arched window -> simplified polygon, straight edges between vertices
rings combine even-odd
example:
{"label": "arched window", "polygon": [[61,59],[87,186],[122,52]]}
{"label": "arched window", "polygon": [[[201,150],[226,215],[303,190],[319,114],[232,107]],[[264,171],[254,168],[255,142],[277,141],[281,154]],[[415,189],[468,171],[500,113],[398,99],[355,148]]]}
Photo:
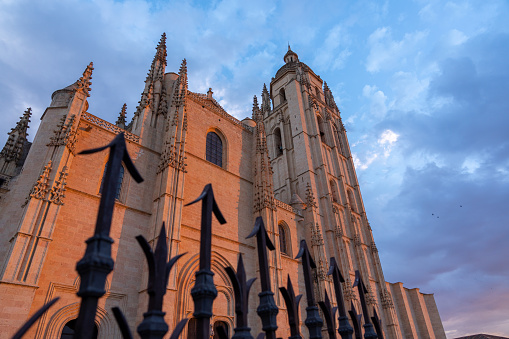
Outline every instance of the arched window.
{"label": "arched window", "polygon": [[217,329],[220,327],[222,327],[228,337],[229,332],[229,328],[228,324],[224,321],[215,321],[214,324],[213,328],[214,334],[213,339],[219,339],[220,337]]}
{"label": "arched window", "polygon": [[286,97],[285,91],[284,88],[281,88],[279,92],[281,99],[281,103],[285,102],[287,100]]}
{"label": "arched window", "polygon": [[281,253],[286,255],[291,256],[290,249],[290,235],[286,226],[284,223],[279,223],[278,228],[279,233],[280,251]]}
{"label": "arched window", "polygon": [[221,167],[223,166],[223,144],[221,139],[217,133],[210,131],[212,132],[208,132],[206,139],[206,160]]}
{"label": "arched window", "polygon": [[[75,333],[76,319],[74,319],[67,322],[64,327],[61,334],[60,339],[71,339],[73,338]],[[97,325],[94,325],[94,330],[92,336],[93,339],[97,339],[98,335],[98,330]]]}
{"label": "arched window", "polygon": [[315,90],[317,98],[321,100],[320,91],[320,89],[316,86],[315,85]]}
{"label": "arched window", "polygon": [[342,149],[341,138],[340,140],[340,135],[337,128],[335,124],[332,125],[334,137],[336,144],[337,147],[340,154],[344,154]]}
{"label": "arched window", "polygon": [[354,212],[355,210],[356,212],[356,204],[353,194],[351,190],[348,190],[348,198],[350,206]]}
{"label": "arched window", "polygon": [[281,136],[281,132],[279,128],[276,128],[274,131],[274,137],[275,153],[276,157],[277,157],[283,154],[282,140]]}
{"label": "arched window", "polygon": [[320,136],[323,143],[326,143],[324,128],[324,126],[322,118],[319,116],[317,116],[318,127]]}
{"label": "arched window", "polygon": [[333,202],[334,202],[338,203],[339,201],[338,197],[336,184],[335,184],[334,180],[330,180],[331,191],[332,197]]}
{"label": "arched window", "polygon": [[[120,171],[120,175],[119,175],[117,184],[116,188],[115,199],[119,200],[122,187],[123,178],[125,169],[123,168],[125,167],[121,166]],[[104,179],[108,167],[108,163],[106,163],[103,173],[103,176],[101,182],[99,193],[102,194]]]}

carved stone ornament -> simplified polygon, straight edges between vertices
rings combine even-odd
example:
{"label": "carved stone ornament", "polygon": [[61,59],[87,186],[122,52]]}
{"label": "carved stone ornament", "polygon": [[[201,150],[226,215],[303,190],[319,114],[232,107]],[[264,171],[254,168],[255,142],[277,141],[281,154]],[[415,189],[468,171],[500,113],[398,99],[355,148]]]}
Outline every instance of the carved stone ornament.
{"label": "carved stone ornament", "polygon": [[378,251],[378,250],[375,243],[373,241],[370,246],[370,248],[373,253],[377,253]]}
{"label": "carved stone ornament", "polygon": [[65,198],[65,194],[64,193],[66,190],[65,185],[66,187],[66,178],[68,174],[68,170],[67,166],[64,166],[61,171],[60,171],[58,180],[55,180],[54,184],[50,191],[48,200],[53,203],[57,205],[63,205],[63,199]]}
{"label": "carved stone ornament", "polygon": [[77,138],[76,136],[76,132],[73,127],[75,119],[75,115],[71,115],[71,116],[67,121],[67,116],[64,115],[57,126],[57,128],[54,132],[54,135],[50,138],[50,142],[46,146],[55,146],[55,147],[64,145],[68,147],[69,151],[75,156],[75,150]]}
{"label": "carved stone ornament", "polygon": [[340,225],[337,225],[335,229],[335,236],[338,238],[342,238],[343,236],[343,231]]}
{"label": "carved stone ornament", "polygon": [[171,167],[184,172],[185,173],[187,172],[186,169],[187,164],[185,162],[186,157],[180,152],[178,152],[174,145],[171,145],[170,142],[167,142],[167,146],[164,149],[160,159],[160,164],[159,162],[157,173],[161,172],[167,167]]}
{"label": "carved stone ornament", "polygon": [[317,207],[314,196],[313,192],[309,183],[307,183],[306,192],[306,202],[308,207]]}
{"label": "carved stone ornament", "polygon": [[357,298],[352,286],[353,285],[349,276],[348,275],[345,279],[345,283],[342,284],[343,292],[345,300],[346,301],[356,300]]}
{"label": "carved stone ornament", "polygon": [[313,227],[312,225],[312,245],[315,246],[320,246],[324,244],[324,242],[320,228],[320,227],[317,222]]}
{"label": "carved stone ornament", "polygon": [[328,264],[325,260],[325,262],[320,258],[318,263],[317,272],[317,279],[321,281],[325,281],[328,280],[327,274],[328,270],[325,268],[328,267]]}
{"label": "carved stone ornament", "polygon": [[360,237],[358,233],[357,232],[354,236],[354,243],[356,246],[360,246],[361,245],[361,241]]}
{"label": "carved stone ornament", "polygon": [[391,294],[390,293],[387,289],[385,289],[381,292],[380,293],[381,303],[383,308],[386,309],[390,308],[394,308],[394,305]]}
{"label": "carved stone ornament", "polygon": [[49,160],[48,164],[45,166],[35,185],[33,187],[29,195],[31,199],[32,198],[43,200],[48,192],[49,188],[48,187],[49,175],[51,171],[52,167],[52,162],[53,161]]}
{"label": "carved stone ornament", "polygon": [[368,287],[368,293],[366,295],[366,301],[368,305],[375,305],[377,304],[376,297],[375,298],[373,291],[372,293],[371,287]]}

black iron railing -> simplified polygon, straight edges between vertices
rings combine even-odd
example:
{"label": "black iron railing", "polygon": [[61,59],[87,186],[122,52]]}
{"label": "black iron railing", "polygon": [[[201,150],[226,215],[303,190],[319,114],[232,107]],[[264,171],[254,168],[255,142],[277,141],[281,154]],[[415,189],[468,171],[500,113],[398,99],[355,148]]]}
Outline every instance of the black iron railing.
{"label": "black iron railing", "polygon": [[[78,296],[82,298],[76,325],[75,338],[90,339],[94,335],[95,319],[98,301],[105,293],[105,282],[114,265],[111,255],[112,240],[109,236],[120,169],[122,161],[130,174],[138,183],[143,180],[128,155],[123,132],[109,144],[100,148],[81,152],[81,154],[90,154],[110,148],[110,152],[94,235],[86,241],[87,245],[84,257],[76,264],[81,280]],[[361,319],[352,303],[349,312],[353,325],[353,329],[345,308],[341,284],[345,282],[334,257],[330,259],[329,274],[333,279],[337,307],[332,307],[326,291],[324,301],[319,302],[326,324],[325,329],[315,300],[312,269],[317,267],[303,239],[297,257],[302,259],[307,304],[305,324],[309,333],[305,338],[322,338],[322,331],[326,331],[331,339],[336,337],[335,331],[344,339],[351,339],[354,333],[356,339],[362,338]],[[199,270],[196,274],[196,282],[191,292],[195,309],[193,315],[197,321],[196,339],[209,339],[213,302],[217,295],[211,264],[212,214],[222,225],[226,222],[214,198],[212,187],[209,183],[198,198],[187,205],[202,202]],[[163,223],[154,252],[142,235],[136,237],[146,257],[148,266],[148,283],[147,292],[149,296],[148,310],[143,314],[144,318],[136,330],[142,339],[162,339],[170,330],[164,319],[163,301],[171,268],[183,254],[174,257],[167,261],[168,251],[165,227]],[[257,339],[276,339],[278,308],[275,303],[270,278],[267,251],[275,248],[267,232],[262,217],[257,217],[249,238],[256,236],[261,288],[259,295],[260,300],[257,312],[261,320],[263,332],[257,335]],[[234,288],[236,321],[233,339],[253,339],[248,322],[248,306],[249,292],[256,278],[247,279],[241,254],[239,255],[237,273],[230,267],[225,268]],[[286,288],[280,288],[286,306],[292,339],[302,338],[299,317],[299,305],[302,295],[295,296],[293,285],[288,275]],[[374,308],[373,317],[369,316],[365,299],[366,288],[358,270],[355,280],[364,317],[364,338],[383,338],[380,320]],[[59,298],[55,298],[42,307],[18,330],[13,339],[21,338],[28,330]],[[124,315],[117,306],[112,311],[124,339],[133,338]],[[177,339],[186,325],[188,318],[181,320],[173,330],[170,339]],[[217,327],[217,337],[227,339],[228,335],[222,327]],[[339,315],[337,329],[334,318],[337,309]]]}

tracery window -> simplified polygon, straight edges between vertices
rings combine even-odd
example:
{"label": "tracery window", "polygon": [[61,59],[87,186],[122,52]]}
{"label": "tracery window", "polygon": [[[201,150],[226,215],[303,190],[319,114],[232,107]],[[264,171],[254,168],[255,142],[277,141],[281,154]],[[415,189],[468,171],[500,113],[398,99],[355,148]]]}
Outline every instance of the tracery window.
{"label": "tracery window", "polygon": [[220,337],[217,330],[218,327],[223,327],[223,328],[227,335],[229,334],[229,328],[228,323],[227,323],[224,321],[215,321],[213,327],[214,334],[213,339],[219,339]]}
{"label": "tracery window", "polygon": [[[64,327],[61,334],[60,339],[70,339],[74,338],[76,322],[76,318],[67,322]],[[94,325],[94,330],[92,336],[93,339],[97,339],[98,335],[98,330],[97,325]]]}
{"label": "tracery window", "polygon": [[332,125],[334,137],[336,144],[337,147],[340,154],[344,154],[343,151],[341,142],[340,135],[337,128],[335,124]]}
{"label": "tracery window", "polygon": [[290,249],[290,235],[286,226],[284,223],[279,223],[278,228],[279,233],[280,251],[281,253],[286,255],[291,256]]}
{"label": "tracery window", "polygon": [[321,140],[324,143],[326,143],[325,133],[324,130],[324,124],[322,118],[319,116],[317,116],[318,127]]}
{"label": "tracery window", "polygon": [[351,207],[353,211],[357,211],[356,207],[356,203],[355,199],[351,190],[348,190],[348,198],[350,206]]}
{"label": "tracery window", "polygon": [[210,131],[212,132],[208,132],[206,139],[206,160],[221,167],[223,166],[223,144],[221,139],[217,133]]}
{"label": "tracery window", "polygon": [[[120,197],[120,193],[121,193],[123,179],[124,173],[125,170],[123,166],[121,166],[120,173],[118,180],[116,189],[115,198],[117,201]],[[107,162],[106,164],[103,173],[99,193],[102,194],[104,179],[108,166]]]}
{"label": "tracery window", "polygon": [[337,192],[337,188],[335,183],[334,180],[330,180],[331,191],[332,197],[333,202],[339,203],[338,195]]}
{"label": "tracery window", "polygon": [[277,157],[283,154],[282,140],[280,128],[276,128],[274,132],[274,136],[275,152],[276,157]]}
{"label": "tracery window", "polygon": [[281,102],[284,102],[288,99],[286,99],[285,89],[283,88],[281,88],[279,92],[279,93],[281,97]]}

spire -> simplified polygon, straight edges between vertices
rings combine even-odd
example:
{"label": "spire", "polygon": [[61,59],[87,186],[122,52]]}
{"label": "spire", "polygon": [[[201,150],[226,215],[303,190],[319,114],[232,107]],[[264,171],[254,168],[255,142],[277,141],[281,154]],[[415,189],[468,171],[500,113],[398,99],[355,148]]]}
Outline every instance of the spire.
{"label": "spire", "polygon": [[270,98],[269,93],[267,89],[265,82],[263,87],[262,94],[262,113],[269,113],[271,109],[270,106]]}
{"label": "spire", "polygon": [[166,49],[166,35],[164,32],[161,37],[160,41],[157,47],[156,48],[156,54],[154,58],[153,62],[154,64],[157,60],[166,65],[167,50]]}
{"label": "spire", "polygon": [[125,129],[126,125],[126,112],[127,106],[125,102],[122,107],[121,111],[119,114],[119,116],[116,122],[116,126],[121,127],[119,128]]}
{"label": "spire", "polygon": [[262,115],[258,107],[256,96],[254,97],[253,114],[258,119],[254,119],[257,123],[255,131],[256,136],[255,164],[254,169],[255,173],[254,208],[255,212],[266,208],[275,209],[274,193],[273,186],[272,169],[268,152],[267,142],[264,124]]}
{"label": "spire", "polygon": [[262,118],[258,102],[256,94],[253,99],[253,106],[252,115],[252,119],[257,122]]}
{"label": "spire", "polygon": [[179,74],[173,97],[173,104],[176,106],[180,106],[184,104],[185,104],[185,100],[187,92],[188,87],[187,70],[187,62],[185,58],[184,58],[182,62],[179,70]]}
{"label": "spire", "polygon": [[187,80],[187,62],[185,58],[184,58],[181,64],[179,71],[179,78],[185,76],[186,82]]}
{"label": "spire", "polygon": [[331,91],[328,86],[326,82],[324,82],[324,91],[325,101],[328,106],[334,109],[338,110],[338,109]]}
{"label": "spire", "polygon": [[28,133],[27,132],[29,126],[30,118],[32,114],[31,108],[29,107],[20,118],[20,119],[14,128],[8,133],[9,137],[5,145],[0,153],[0,159],[2,159],[6,162],[10,162],[12,161],[17,162],[21,158],[25,144],[27,140]]}
{"label": "spire", "polygon": [[76,82],[76,89],[78,92],[82,91],[88,97],[90,96],[89,91],[91,91],[90,85],[91,87],[92,71],[94,70],[93,66],[93,62],[89,62],[91,63],[88,65],[83,73],[82,77]]}
{"label": "spire", "polygon": [[154,57],[150,68],[145,81],[146,85],[146,89],[148,89],[149,84],[154,82],[158,80],[162,81],[165,71],[165,67],[167,63],[166,59],[167,55],[166,44],[166,35],[167,34],[163,33],[159,42],[156,48],[156,53]]}

